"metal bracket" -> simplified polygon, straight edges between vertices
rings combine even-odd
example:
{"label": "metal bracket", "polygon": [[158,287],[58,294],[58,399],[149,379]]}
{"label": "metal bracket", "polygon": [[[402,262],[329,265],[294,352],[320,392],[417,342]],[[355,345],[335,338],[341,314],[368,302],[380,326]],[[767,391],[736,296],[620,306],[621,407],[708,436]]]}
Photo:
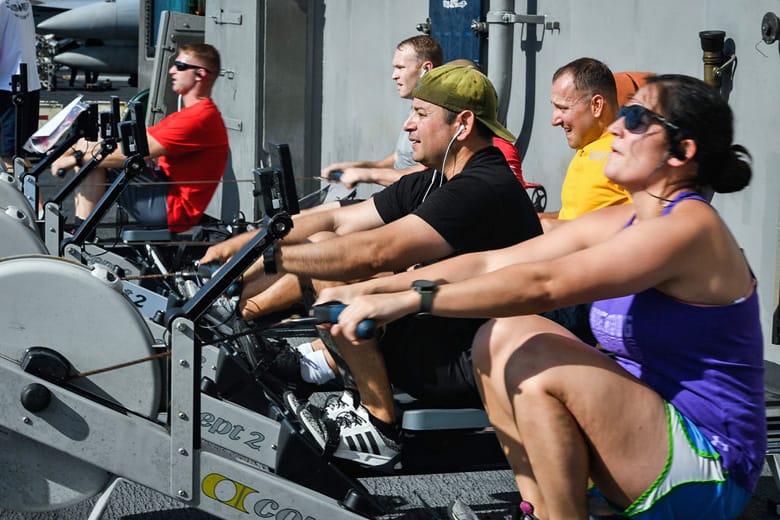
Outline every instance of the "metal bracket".
{"label": "metal bracket", "polygon": [[194,497],[194,476],[195,452],[198,448],[195,437],[199,432],[199,414],[196,409],[195,397],[199,397],[199,390],[195,383],[199,381],[200,363],[199,355],[196,362],[195,334],[193,322],[184,318],[176,318],[171,329],[171,364],[170,453],[170,495],[189,503]]}
{"label": "metal bracket", "polygon": [[218,15],[211,17],[217,25],[221,25],[225,24],[242,25],[242,14],[233,12],[225,12],[224,10],[220,10]]}
{"label": "metal bracket", "polygon": [[417,31],[427,35],[430,35],[431,31],[431,24],[430,17],[428,17],[425,22],[419,23],[415,26]]}
{"label": "metal bracket", "polygon": [[522,23],[527,24],[544,25],[546,30],[560,30],[560,24],[558,21],[550,22],[546,22],[547,15],[527,15],[519,14],[509,11],[490,11],[486,13],[485,21],[473,20],[471,23],[471,30],[479,34],[487,34],[489,25],[492,24],[511,24]]}
{"label": "metal bracket", "polygon": [[29,175],[24,175],[22,182],[22,190],[25,197],[30,204],[32,208],[37,208],[37,189],[36,178]]}
{"label": "metal bracket", "polygon": [[724,72],[728,68],[732,67],[736,67],[736,59],[737,61],[736,55],[732,55],[720,66],[715,68],[714,73],[716,77],[720,77]]}
{"label": "metal bracket", "polygon": [[242,131],[243,125],[242,120],[232,118],[224,117],[223,121],[226,127],[231,130]]}
{"label": "metal bracket", "polygon": [[44,207],[45,237],[44,239],[46,247],[50,252],[59,250],[59,245],[62,241],[63,237],[62,222],[62,215],[60,211],[60,207],[56,204],[51,203],[47,203]]}
{"label": "metal bracket", "polygon": [[546,20],[546,15],[527,15],[519,14],[507,11],[489,11],[486,15],[486,23],[490,24],[494,23],[513,24],[517,23],[536,24],[544,24]]}

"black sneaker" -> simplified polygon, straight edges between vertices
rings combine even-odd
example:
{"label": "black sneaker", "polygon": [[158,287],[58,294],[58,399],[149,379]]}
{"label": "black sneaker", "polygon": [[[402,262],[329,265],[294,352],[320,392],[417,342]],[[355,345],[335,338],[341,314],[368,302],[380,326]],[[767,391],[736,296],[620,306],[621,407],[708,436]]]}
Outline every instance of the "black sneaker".
{"label": "black sneaker", "polygon": [[264,337],[260,337],[260,344],[261,354],[267,370],[282,379],[290,383],[303,384],[305,383],[302,378],[300,368],[302,356],[298,350],[290,345],[288,341],[282,338]]}
{"label": "black sneaker", "polygon": [[324,407],[319,408],[308,402],[301,402],[289,393],[285,395],[285,400],[289,408],[294,411],[300,422],[323,449],[335,447],[332,456],[358,463],[365,466],[392,468],[396,463],[402,448],[400,440],[391,439],[379,431],[372,423],[367,409],[355,401],[354,395],[350,390],[341,393],[333,394],[326,399]]}

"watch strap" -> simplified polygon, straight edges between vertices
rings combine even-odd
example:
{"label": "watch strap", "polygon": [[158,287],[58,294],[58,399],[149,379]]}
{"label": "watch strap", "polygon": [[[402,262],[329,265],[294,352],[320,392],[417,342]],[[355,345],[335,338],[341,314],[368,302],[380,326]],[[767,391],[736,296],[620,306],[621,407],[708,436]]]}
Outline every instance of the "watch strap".
{"label": "watch strap", "polygon": [[277,274],[277,268],[275,255],[276,251],[276,244],[272,244],[266,248],[263,254],[263,263],[264,271],[266,275],[270,275]]}
{"label": "watch strap", "polygon": [[420,296],[420,303],[417,314],[419,316],[430,316],[432,312],[433,296],[437,289],[437,284],[427,280],[417,280],[412,283],[412,287]]}
{"label": "watch strap", "polygon": [[418,314],[426,315],[430,315],[432,311],[432,307],[433,301],[434,291],[430,290],[419,290],[420,298],[420,304]]}

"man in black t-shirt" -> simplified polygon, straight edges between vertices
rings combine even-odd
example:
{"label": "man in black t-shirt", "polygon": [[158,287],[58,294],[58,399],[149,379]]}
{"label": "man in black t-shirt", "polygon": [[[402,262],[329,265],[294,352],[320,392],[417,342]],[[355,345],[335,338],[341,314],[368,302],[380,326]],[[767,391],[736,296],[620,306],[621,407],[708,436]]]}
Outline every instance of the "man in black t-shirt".
{"label": "man in black t-shirt", "polygon": [[[501,248],[541,234],[541,226],[528,196],[513,174],[500,151],[491,145],[494,134],[513,142],[515,138],[497,121],[497,95],[488,78],[472,67],[441,66],[424,75],[415,89],[412,111],[404,126],[412,143],[414,159],[429,168],[423,172],[407,175],[370,199],[355,205],[297,216],[293,230],[275,251],[276,274],[264,275],[262,262],[245,272],[241,305],[245,318],[247,299],[283,276],[297,275],[322,280],[347,281],[369,277],[381,272],[398,271],[463,253]],[[378,342],[369,342],[356,346],[339,342],[338,347],[354,378],[363,404],[358,406],[349,394],[328,404],[327,412],[315,411],[305,403],[298,407],[302,421],[320,443],[339,442],[335,455],[372,465],[387,463],[398,452],[393,433],[397,428],[389,380],[417,398],[451,406],[478,406],[480,402],[473,380],[469,355],[471,340],[482,320],[429,319],[424,321],[412,319],[392,323]],[[211,247],[202,261],[230,258],[251,236],[241,236]],[[339,417],[343,420],[339,438],[326,438],[321,421]],[[352,441],[372,437],[365,450],[349,448]],[[364,429],[348,432],[347,424]]]}

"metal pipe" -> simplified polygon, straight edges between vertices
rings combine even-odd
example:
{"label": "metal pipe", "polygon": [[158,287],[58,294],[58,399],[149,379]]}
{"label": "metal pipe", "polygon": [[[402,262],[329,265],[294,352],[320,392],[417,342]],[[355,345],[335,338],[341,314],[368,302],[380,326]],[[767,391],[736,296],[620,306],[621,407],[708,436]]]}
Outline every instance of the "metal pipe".
{"label": "metal pipe", "polygon": [[498,118],[500,122],[505,123],[512,82],[512,67],[514,28],[514,0],[490,0],[490,6],[485,18],[488,23],[488,54],[487,61],[489,78],[495,87],[498,98]]}
{"label": "metal pipe", "polygon": [[716,88],[720,88],[721,82],[720,74],[718,69],[724,63],[723,50],[723,46],[725,38],[725,31],[711,30],[709,31],[701,31],[699,35],[701,42],[701,46],[703,53],[702,60],[704,65],[703,80],[708,84]]}

